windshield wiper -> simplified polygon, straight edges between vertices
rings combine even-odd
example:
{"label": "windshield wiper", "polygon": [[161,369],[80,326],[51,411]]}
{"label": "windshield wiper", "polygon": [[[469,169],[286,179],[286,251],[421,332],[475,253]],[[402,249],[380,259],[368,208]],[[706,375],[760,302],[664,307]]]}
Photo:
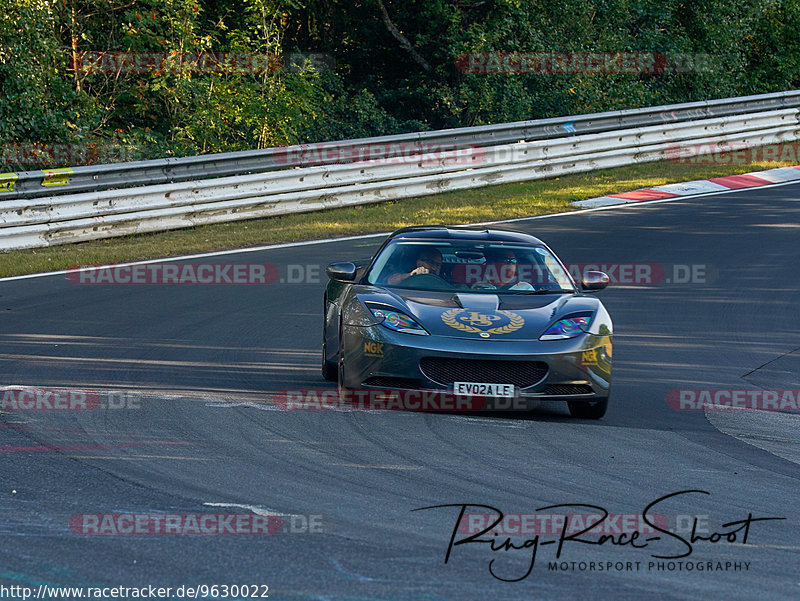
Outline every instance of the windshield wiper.
{"label": "windshield wiper", "polygon": [[540,290],[517,291],[516,290],[517,294],[526,295],[551,294],[549,293],[573,293],[576,291],[573,289],[538,289]]}

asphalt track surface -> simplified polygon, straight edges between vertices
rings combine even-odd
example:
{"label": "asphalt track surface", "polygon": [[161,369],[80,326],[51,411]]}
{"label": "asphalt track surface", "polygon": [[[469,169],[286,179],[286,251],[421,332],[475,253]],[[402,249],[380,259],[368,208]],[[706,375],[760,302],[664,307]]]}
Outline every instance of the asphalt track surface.
{"label": "asphalt track surface", "polygon": [[[560,405],[544,406],[527,415],[475,415],[398,412],[277,411],[269,402],[272,390],[325,387],[318,373],[323,281],[252,286],[78,286],[60,275],[0,283],[0,381],[7,385],[126,390],[138,401],[126,409],[0,413],[0,584],[114,586],[225,584],[268,584],[270,599],[362,600],[611,599],[795,599],[800,597],[797,445],[779,455],[751,442],[733,414],[720,430],[700,411],[674,411],[664,399],[677,388],[799,388],[797,363],[800,280],[800,186],[792,185],[513,223],[545,240],[566,262],[707,266],[707,282],[616,285],[599,294],[615,320],[613,397],[607,416],[598,422],[571,419]],[[486,544],[460,544],[443,563],[458,509],[412,510],[436,504],[487,504],[508,513],[533,513],[543,505],[586,502],[616,513],[639,513],[658,497],[688,489],[708,491],[675,497],[657,507],[673,527],[685,527],[687,516],[701,516],[701,532],[728,531],[720,525],[752,516],[787,519],[752,523],[747,544],[698,541],[687,561],[748,563],[748,570],[699,571],[647,569],[654,556],[684,553],[685,545],[666,535],[643,549],[565,542],[560,561],[640,562],[641,570],[548,570],[556,545],[541,546],[530,576],[516,583],[500,582],[488,569],[510,580],[526,573],[531,549],[492,552]],[[249,513],[256,510],[300,516],[289,530],[272,535],[83,535],[69,530],[70,516],[86,513]],[[275,263],[283,276],[290,265],[317,266],[371,255],[381,238],[369,238],[221,256],[207,261]],[[781,444],[781,415],[756,439]],[[320,516],[323,532],[300,532],[307,516]]]}

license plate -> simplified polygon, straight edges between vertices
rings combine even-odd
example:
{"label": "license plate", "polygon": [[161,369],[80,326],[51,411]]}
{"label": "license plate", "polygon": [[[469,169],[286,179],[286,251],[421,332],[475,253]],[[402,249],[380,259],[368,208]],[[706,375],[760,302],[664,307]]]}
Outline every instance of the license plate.
{"label": "license plate", "polygon": [[470,382],[454,382],[454,393],[458,395],[476,395],[494,397],[515,398],[515,386],[511,384],[485,383]]}

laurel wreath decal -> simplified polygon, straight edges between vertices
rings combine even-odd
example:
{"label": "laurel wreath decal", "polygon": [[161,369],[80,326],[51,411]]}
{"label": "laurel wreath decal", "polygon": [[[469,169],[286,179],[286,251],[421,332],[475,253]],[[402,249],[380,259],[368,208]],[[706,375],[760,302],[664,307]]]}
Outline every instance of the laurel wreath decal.
{"label": "laurel wreath decal", "polygon": [[[442,313],[442,319],[446,325],[460,331],[471,333],[504,334],[511,333],[521,328],[524,324],[524,318],[518,314],[508,311],[500,310],[495,313],[508,317],[509,321],[506,325],[486,329],[464,323],[457,320],[458,315],[468,310],[466,309],[452,309]],[[477,314],[482,317],[488,317],[488,314]]]}

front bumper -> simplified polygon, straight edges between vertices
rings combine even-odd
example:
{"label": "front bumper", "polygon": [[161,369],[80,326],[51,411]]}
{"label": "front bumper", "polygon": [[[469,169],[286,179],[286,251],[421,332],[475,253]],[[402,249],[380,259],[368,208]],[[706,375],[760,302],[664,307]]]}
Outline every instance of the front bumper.
{"label": "front bumper", "polygon": [[407,334],[392,331],[380,325],[363,326],[345,325],[342,332],[344,369],[341,387],[349,389],[369,388],[421,390],[452,392],[452,383],[433,380],[421,367],[422,358],[431,357],[461,360],[541,362],[546,364],[546,373],[541,379],[529,386],[516,388],[516,399],[539,400],[595,401],[609,398],[611,377],[612,336],[587,334],[566,340],[549,341],[527,340],[476,340]]}

